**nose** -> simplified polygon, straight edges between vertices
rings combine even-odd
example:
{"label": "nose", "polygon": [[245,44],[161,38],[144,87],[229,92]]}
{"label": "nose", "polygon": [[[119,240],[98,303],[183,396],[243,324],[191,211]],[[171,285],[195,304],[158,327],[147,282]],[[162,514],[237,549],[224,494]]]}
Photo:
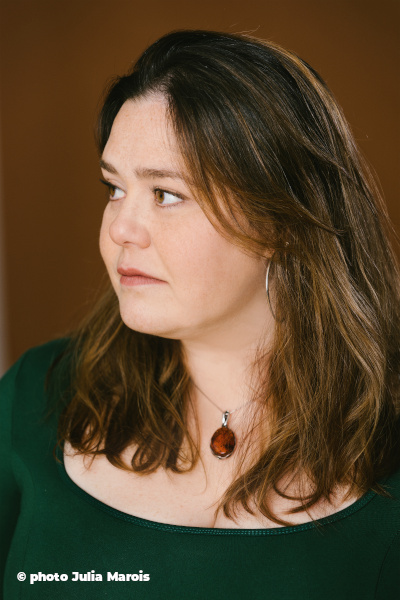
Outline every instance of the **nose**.
{"label": "nose", "polygon": [[141,248],[145,248],[149,246],[151,242],[151,238],[149,228],[149,222],[148,215],[142,214],[138,207],[138,202],[127,196],[122,203],[118,206],[117,211],[110,223],[109,232],[111,239],[118,245],[122,246],[135,245]]}

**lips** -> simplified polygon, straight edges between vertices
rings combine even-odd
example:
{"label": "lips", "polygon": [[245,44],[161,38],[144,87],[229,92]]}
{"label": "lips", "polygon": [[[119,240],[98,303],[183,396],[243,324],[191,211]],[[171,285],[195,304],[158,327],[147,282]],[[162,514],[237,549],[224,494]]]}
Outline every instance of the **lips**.
{"label": "lips", "polygon": [[122,267],[122,266],[117,268],[117,272],[121,275],[125,277],[132,277],[139,276],[144,277],[150,279],[154,279],[159,281],[163,281],[159,279],[150,274],[144,272],[134,268]]}

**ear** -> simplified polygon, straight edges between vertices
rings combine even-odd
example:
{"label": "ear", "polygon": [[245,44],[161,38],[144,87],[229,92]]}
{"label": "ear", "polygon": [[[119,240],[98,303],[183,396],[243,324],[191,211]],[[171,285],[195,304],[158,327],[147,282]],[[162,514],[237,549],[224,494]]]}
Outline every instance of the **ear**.
{"label": "ear", "polygon": [[277,250],[283,251],[287,251],[289,249],[290,243],[289,241],[283,241],[280,245],[279,242],[275,248],[269,248],[264,251],[263,256],[268,262]]}
{"label": "ear", "polygon": [[263,253],[263,257],[265,260],[267,265],[273,255],[275,251],[275,249],[267,248],[269,249],[265,249],[265,250]]}

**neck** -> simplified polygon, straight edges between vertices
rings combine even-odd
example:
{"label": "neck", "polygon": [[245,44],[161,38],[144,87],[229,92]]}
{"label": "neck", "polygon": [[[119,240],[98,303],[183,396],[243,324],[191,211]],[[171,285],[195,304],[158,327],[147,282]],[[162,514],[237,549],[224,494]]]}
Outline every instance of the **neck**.
{"label": "neck", "polygon": [[[273,320],[270,315],[262,327],[258,326],[251,328],[247,322],[241,326],[237,323],[233,326],[227,328],[225,332],[217,331],[190,339],[182,340],[187,367],[196,386],[209,398],[223,410],[233,411],[247,402],[254,394],[254,390],[257,386],[252,369],[257,350],[261,347],[267,352],[271,342],[273,333]],[[207,405],[207,412],[216,416],[218,410],[205,397],[199,398],[200,392],[196,392],[196,404],[202,406]]]}

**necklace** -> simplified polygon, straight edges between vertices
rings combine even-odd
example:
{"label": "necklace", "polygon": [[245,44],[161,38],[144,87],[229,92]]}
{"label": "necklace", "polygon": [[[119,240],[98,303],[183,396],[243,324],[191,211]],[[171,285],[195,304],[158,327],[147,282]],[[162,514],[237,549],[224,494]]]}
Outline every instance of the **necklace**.
{"label": "necklace", "polygon": [[216,430],[212,436],[210,444],[211,451],[217,458],[222,459],[227,458],[232,455],[236,445],[236,439],[234,433],[227,425],[228,419],[230,415],[248,405],[252,400],[249,401],[237,408],[231,411],[225,410],[221,410],[219,406],[212,400],[193,382],[193,384],[201,393],[209,401],[222,413],[222,426]]}

